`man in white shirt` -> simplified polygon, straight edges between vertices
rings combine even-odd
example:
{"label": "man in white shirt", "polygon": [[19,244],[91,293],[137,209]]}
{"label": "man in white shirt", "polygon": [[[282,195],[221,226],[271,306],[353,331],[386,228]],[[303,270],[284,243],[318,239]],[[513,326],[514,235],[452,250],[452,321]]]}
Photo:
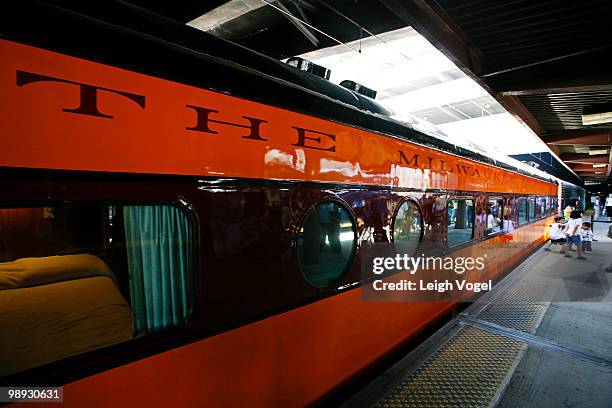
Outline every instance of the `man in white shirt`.
{"label": "man in white shirt", "polygon": [[606,198],[605,207],[606,205],[606,214],[608,217],[612,217],[612,194],[608,194],[610,195]]}

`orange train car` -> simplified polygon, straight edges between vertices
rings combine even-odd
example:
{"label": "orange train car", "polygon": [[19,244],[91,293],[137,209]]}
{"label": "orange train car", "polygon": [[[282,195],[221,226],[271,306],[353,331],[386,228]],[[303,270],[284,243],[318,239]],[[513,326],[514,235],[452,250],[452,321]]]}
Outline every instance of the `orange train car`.
{"label": "orange train car", "polygon": [[320,402],[347,386],[458,307],[457,302],[365,302],[361,295],[363,254],[369,246],[404,248],[412,253],[453,256],[489,253],[487,279],[498,280],[544,240],[549,219],[558,209],[559,184],[508,160],[496,160],[475,149],[455,145],[441,136],[392,119],[389,112],[371,99],[287,65],[123,3],[94,4],[28,1],[16,3],[0,16],[0,136],[0,382],[8,386],[64,386],[63,406],[238,406],[303,406]]}

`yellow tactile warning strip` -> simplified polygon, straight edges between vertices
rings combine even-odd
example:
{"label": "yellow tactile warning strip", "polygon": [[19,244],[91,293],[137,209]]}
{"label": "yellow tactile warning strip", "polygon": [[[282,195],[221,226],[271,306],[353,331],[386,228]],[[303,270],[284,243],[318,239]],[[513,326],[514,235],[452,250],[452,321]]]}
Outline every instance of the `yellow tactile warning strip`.
{"label": "yellow tactile warning strip", "polygon": [[499,393],[526,346],[523,342],[468,326],[465,326],[425,361],[413,372],[403,379],[374,406],[381,407],[415,407],[456,408],[489,407]]}
{"label": "yellow tactile warning strip", "polygon": [[554,299],[554,292],[555,288],[550,286],[550,279],[542,278],[533,278],[529,275],[521,277],[516,275],[510,275],[508,283],[510,285],[500,296],[496,297],[496,301],[515,302],[548,303]]}
{"label": "yellow tactile warning strip", "polygon": [[537,327],[542,317],[546,310],[546,306],[543,304],[530,302],[510,303],[505,303],[493,303],[488,306],[482,312],[477,315],[478,318],[501,326],[532,333]]}
{"label": "yellow tactile warning strip", "polygon": [[503,291],[485,304],[487,305],[475,313],[473,317],[505,327],[533,334],[539,325],[548,307],[549,302],[539,301],[533,299],[545,299],[550,295],[546,293],[548,289],[545,285],[523,280],[513,280],[508,288],[499,288]]}

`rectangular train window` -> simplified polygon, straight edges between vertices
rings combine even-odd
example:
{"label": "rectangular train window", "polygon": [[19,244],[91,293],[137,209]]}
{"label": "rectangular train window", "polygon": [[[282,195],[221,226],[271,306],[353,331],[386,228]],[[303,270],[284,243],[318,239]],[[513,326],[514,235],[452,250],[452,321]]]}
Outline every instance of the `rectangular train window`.
{"label": "rectangular train window", "polygon": [[489,199],[487,209],[487,234],[494,234],[498,232],[502,231],[503,221],[503,199],[499,198]]}
{"label": "rectangular train window", "polygon": [[519,225],[522,225],[527,223],[528,222],[527,211],[527,200],[525,199],[519,199]]}
{"label": "rectangular train window", "polygon": [[471,240],[473,235],[474,221],[474,201],[470,199],[448,199],[447,216],[447,239],[449,247],[463,243]]}
{"label": "rectangular train window", "polygon": [[548,199],[549,207],[548,205],[549,210],[549,214],[556,214],[557,212],[557,199],[553,197],[549,197]]}
{"label": "rectangular train window", "polygon": [[530,221],[532,221],[536,219],[536,205],[535,200],[534,198],[530,198],[529,201],[529,217]]}
{"label": "rectangular train window", "polygon": [[0,208],[0,338],[0,377],[169,328],[185,324],[193,307],[192,235],[189,217],[179,209],[170,205],[145,205],[111,206],[104,204],[22,208]]}

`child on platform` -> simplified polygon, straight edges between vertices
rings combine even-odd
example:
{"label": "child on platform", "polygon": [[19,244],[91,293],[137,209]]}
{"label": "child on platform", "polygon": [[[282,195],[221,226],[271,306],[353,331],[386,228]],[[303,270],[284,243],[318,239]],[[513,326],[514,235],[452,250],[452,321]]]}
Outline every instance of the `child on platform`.
{"label": "child on platform", "polygon": [[549,241],[544,248],[545,251],[550,251],[550,247],[554,244],[562,245],[566,243],[565,235],[566,227],[564,223],[564,216],[556,216],[555,221],[550,228]]}
{"label": "child on platform", "polygon": [[583,252],[586,252],[591,253],[592,251],[592,247],[593,233],[591,228],[591,224],[589,222],[585,222],[582,224],[581,233],[581,239]]}

